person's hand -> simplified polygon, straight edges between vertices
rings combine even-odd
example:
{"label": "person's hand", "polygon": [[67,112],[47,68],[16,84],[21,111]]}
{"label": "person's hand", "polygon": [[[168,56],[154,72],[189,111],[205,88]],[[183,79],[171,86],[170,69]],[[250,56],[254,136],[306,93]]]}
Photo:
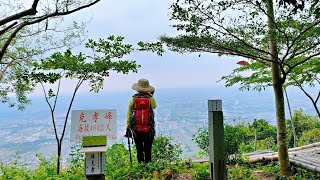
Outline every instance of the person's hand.
{"label": "person's hand", "polygon": [[128,128],[127,127],[125,137],[130,138],[132,138],[132,131]]}

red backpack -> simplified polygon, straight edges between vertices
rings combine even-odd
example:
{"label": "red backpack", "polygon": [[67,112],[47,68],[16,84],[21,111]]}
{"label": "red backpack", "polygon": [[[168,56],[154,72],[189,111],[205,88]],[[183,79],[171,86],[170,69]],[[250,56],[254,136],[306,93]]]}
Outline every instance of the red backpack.
{"label": "red backpack", "polygon": [[138,93],[140,94],[135,94],[133,97],[133,105],[132,112],[131,127],[133,131],[138,132],[150,132],[148,131],[152,128],[154,128],[154,115],[153,110],[151,106],[151,99],[150,101],[151,96],[148,94],[142,93]]}

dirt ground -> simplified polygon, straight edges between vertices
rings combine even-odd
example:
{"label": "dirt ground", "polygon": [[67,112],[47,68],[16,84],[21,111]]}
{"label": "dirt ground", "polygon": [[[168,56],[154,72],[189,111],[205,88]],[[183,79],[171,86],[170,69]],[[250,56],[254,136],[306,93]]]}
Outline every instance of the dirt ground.
{"label": "dirt ground", "polygon": [[262,171],[258,170],[256,170],[255,172],[254,170],[254,175],[260,180],[271,180],[274,178],[270,177],[267,177],[262,174]]}
{"label": "dirt ground", "polygon": [[172,178],[172,180],[192,180],[192,175],[188,173],[185,173],[181,174],[177,176]]}

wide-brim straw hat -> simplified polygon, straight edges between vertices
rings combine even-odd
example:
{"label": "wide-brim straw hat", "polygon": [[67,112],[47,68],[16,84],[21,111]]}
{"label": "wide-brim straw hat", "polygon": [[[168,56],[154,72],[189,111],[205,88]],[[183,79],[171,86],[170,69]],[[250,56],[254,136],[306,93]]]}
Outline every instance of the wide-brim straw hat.
{"label": "wide-brim straw hat", "polygon": [[146,79],[139,79],[137,83],[135,83],[132,85],[132,89],[137,91],[140,92],[151,92],[155,91],[155,88],[148,83],[150,82]]}

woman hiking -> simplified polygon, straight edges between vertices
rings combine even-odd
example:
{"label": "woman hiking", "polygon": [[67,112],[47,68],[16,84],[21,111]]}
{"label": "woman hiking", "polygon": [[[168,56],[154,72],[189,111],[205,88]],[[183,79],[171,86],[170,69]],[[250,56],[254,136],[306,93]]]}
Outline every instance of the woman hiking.
{"label": "woman hiking", "polygon": [[153,95],[155,88],[148,83],[150,82],[146,79],[139,79],[138,82],[132,85],[132,89],[137,91],[137,93],[133,95],[129,102],[128,111],[127,113],[126,134],[127,137],[133,137],[136,145],[137,153],[137,158],[139,163],[142,162],[147,163],[151,161],[151,157],[152,145],[155,134],[155,129],[154,114],[153,109],[155,109],[157,105]]}

